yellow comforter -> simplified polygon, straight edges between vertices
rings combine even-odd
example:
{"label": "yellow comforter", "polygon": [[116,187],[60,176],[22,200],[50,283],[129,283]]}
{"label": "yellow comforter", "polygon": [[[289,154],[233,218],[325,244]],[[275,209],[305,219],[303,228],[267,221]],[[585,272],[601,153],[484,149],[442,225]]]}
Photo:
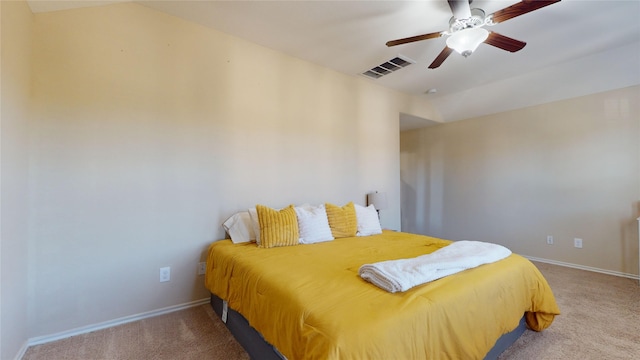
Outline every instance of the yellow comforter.
{"label": "yellow comforter", "polygon": [[514,254],[503,260],[485,265],[418,286],[403,293],[389,293],[361,279],[358,275],[360,265],[386,260],[408,258],[432,252],[447,245],[450,241],[412,234],[386,231],[380,235],[339,239],[324,243],[265,249],[259,248],[254,244],[232,244],[230,240],[217,241],[210,246],[205,281],[207,288],[214,294],[228,301],[228,305],[240,313],[272,344],[289,359],[482,359],[501,335],[514,329],[525,312],[528,327],[539,331],[548,327],[559,312],[553,294],[546,281],[534,265],[522,257]]}

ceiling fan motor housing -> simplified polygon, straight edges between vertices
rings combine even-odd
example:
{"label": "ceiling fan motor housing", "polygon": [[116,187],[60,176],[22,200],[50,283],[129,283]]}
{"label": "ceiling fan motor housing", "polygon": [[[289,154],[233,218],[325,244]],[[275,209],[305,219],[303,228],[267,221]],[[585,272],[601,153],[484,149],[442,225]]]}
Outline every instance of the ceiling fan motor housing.
{"label": "ceiling fan motor housing", "polygon": [[449,34],[452,34],[458,31],[470,28],[482,27],[486,24],[485,19],[485,12],[481,9],[477,8],[473,8],[471,11],[471,17],[464,19],[459,19],[452,17],[449,22]]}

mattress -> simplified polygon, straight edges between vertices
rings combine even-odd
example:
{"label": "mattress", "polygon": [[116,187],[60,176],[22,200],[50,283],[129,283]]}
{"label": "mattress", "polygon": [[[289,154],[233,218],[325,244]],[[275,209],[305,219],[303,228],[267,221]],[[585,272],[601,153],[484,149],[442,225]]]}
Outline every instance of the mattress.
{"label": "mattress", "polygon": [[448,245],[450,241],[419,235],[386,231],[381,235],[338,239],[331,242],[266,249],[259,248],[254,244],[233,244],[227,240],[215,242],[209,248],[205,281],[207,288],[240,314],[288,359],[395,358],[482,359],[502,335],[516,328],[524,312],[529,328],[540,331],[549,326],[559,311],[550,288],[535,266],[521,256],[514,254],[503,260],[458,273],[414,288],[402,293],[389,293],[361,279],[358,275],[358,268],[365,263],[413,257],[432,252]]}

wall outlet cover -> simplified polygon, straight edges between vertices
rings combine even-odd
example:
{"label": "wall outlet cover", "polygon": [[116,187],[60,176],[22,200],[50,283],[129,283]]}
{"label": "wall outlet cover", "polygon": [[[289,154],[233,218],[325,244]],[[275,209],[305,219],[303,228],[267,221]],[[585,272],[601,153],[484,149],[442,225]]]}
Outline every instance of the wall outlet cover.
{"label": "wall outlet cover", "polygon": [[170,281],[170,267],[162,267],[164,268],[160,268],[160,282],[166,282]]}
{"label": "wall outlet cover", "polygon": [[582,248],[583,246],[583,240],[579,238],[574,238],[574,247],[578,248]]}

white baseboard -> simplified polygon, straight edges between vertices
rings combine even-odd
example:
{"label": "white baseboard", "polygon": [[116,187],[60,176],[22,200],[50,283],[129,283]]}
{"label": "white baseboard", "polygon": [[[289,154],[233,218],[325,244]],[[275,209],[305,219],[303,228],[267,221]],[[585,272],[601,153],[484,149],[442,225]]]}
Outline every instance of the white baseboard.
{"label": "white baseboard", "polygon": [[[173,312],[209,303],[210,299],[208,298],[203,299],[181,304],[150,311],[103,322],[91,325],[81,327],[49,335],[41,336],[29,339],[25,350],[29,346],[37,345],[59,340],[73,336],[120,325]],[[23,351],[19,358],[20,360],[24,353]]]}
{"label": "white baseboard", "polygon": [[20,349],[16,355],[14,359],[17,360],[21,360],[27,350],[29,345],[28,341],[25,341]]}
{"label": "white baseboard", "polygon": [[545,263],[567,267],[583,270],[606,274],[616,276],[628,278],[638,280],[640,280],[640,276],[633,274],[614,271],[608,270],[592,267],[553,260],[546,259],[522,255],[524,257],[532,261],[540,262]]}

